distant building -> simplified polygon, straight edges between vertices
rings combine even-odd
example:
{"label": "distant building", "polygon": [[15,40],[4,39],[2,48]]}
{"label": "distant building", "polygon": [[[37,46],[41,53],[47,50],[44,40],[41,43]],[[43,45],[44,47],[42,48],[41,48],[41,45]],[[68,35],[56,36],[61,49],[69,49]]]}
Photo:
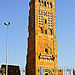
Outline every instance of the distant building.
{"label": "distant building", "polygon": [[[20,70],[19,66],[12,65],[8,65],[8,75],[22,75],[20,74]],[[6,75],[6,65],[1,65],[1,71],[2,71],[1,75]]]}
{"label": "distant building", "polygon": [[63,75],[63,70],[58,70],[58,75]]}

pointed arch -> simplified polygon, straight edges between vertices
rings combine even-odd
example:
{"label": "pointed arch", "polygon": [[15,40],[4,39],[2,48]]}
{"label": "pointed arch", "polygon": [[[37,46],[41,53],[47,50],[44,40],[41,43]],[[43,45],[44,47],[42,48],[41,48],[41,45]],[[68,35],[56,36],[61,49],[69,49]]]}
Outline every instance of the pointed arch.
{"label": "pointed arch", "polygon": [[[45,47],[44,52],[46,48],[48,50],[48,54],[52,54],[52,50],[50,46],[47,44],[43,46]],[[47,53],[47,52],[46,51],[46,53]]]}

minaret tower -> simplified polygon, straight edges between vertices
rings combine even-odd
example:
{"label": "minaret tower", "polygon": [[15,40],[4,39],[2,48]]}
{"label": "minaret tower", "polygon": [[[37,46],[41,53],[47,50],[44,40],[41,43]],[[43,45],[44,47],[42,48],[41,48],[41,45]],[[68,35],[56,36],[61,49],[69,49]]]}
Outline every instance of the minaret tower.
{"label": "minaret tower", "polygon": [[29,16],[29,24],[28,29],[29,33],[28,42],[27,59],[26,71],[26,75],[57,75],[57,50],[56,35],[56,25],[55,10],[55,1],[53,0],[31,0],[29,4],[30,5]]}

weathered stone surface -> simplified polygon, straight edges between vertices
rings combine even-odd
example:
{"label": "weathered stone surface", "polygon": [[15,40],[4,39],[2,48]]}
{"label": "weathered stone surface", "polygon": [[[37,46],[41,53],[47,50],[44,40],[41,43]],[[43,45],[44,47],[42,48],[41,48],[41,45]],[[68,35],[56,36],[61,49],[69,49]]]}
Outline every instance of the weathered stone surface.
{"label": "weathered stone surface", "polygon": [[[40,67],[43,67],[43,75],[47,74],[46,73],[50,74],[51,73],[55,75],[57,75],[57,71],[54,71],[55,69],[57,70],[57,49],[56,34],[56,26],[55,11],[55,1],[53,0],[43,0],[43,3],[42,1],[42,0],[31,0],[29,4],[30,5],[29,18],[29,34],[28,43],[28,47],[27,62],[27,75],[40,75]],[[52,1],[52,9],[51,6],[50,1],[51,3]],[[47,4],[44,4],[45,1],[46,3]],[[49,6],[48,4],[49,2]],[[47,5],[45,6],[43,5]]]}

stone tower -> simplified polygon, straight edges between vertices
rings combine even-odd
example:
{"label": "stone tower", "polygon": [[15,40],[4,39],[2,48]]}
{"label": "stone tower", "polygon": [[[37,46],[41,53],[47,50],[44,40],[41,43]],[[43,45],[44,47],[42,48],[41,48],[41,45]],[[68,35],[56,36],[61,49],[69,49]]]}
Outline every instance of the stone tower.
{"label": "stone tower", "polygon": [[55,10],[55,1],[53,0],[31,0],[29,4],[30,8],[29,13],[29,24],[28,29],[29,33],[28,42],[27,59],[26,71],[26,75],[57,75],[57,50],[56,35],[56,25]]}

